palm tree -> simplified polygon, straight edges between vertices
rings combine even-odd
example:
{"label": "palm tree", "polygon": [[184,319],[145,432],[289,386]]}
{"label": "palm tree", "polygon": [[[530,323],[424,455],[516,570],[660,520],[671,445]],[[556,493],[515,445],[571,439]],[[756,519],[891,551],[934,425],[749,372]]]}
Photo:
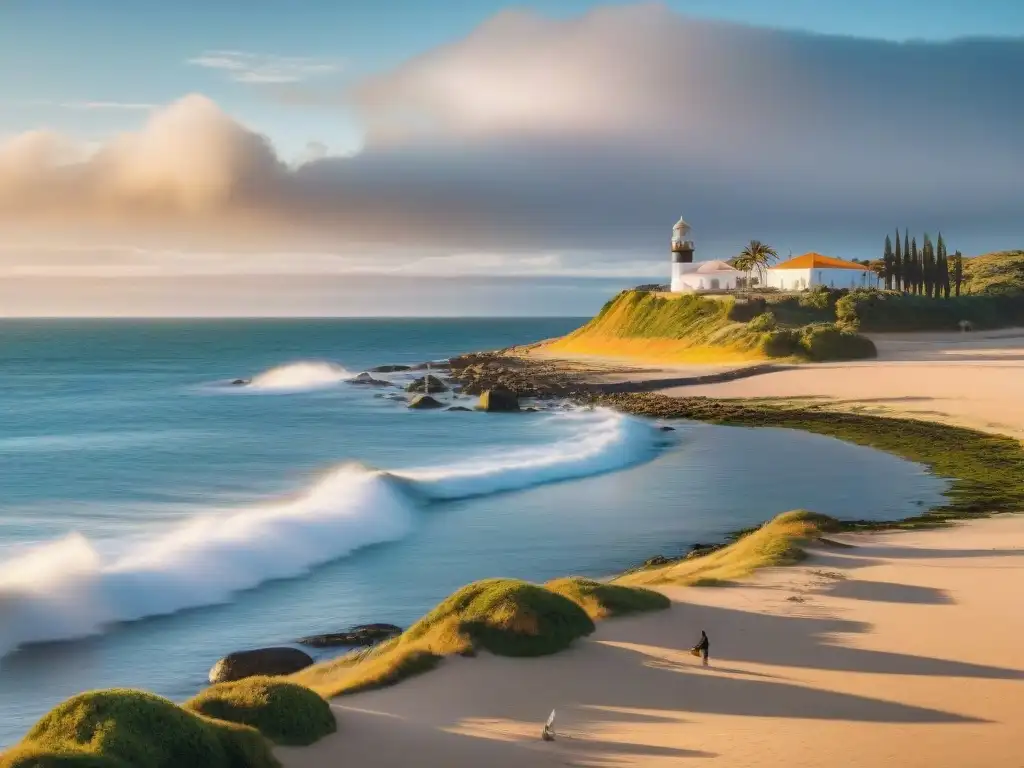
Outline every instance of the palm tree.
{"label": "palm tree", "polygon": [[[761,285],[763,286],[765,271],[778,256],[773,248],[758,240],[751,240],[749,244],[743,248],[736,260],[738,268],[745,268],[748,272],[756,269],[759,275]],[[743,263],[744,267],[738,265]]]}

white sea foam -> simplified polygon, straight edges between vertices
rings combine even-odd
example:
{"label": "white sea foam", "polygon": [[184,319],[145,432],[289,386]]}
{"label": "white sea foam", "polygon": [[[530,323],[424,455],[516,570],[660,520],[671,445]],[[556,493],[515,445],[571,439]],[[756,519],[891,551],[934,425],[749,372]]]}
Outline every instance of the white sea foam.
{"label": "white sea foam", "polygon": [[225,602],[235,593],[274,579],[300,576],[319,564],[339,559],[361,547],[403,538],[414,526],[417,499],[442,500],[514,490],[548,482],[596,474],[638,462],[655,452],[660,436],[650,425],[612,412],[598,411],[551,415],[552,426],[565,428],[569,436],[544,446],[437,467],[387,473],[352,464],[338,467],[294,500],[205,514],[145,541],[102,542],[102,547],[77,534],[28,548],[0,565],[0,656],[26,643],[76,638],[102,632],[106,625]]}
{"label": "white sea foam", "polygon": [[317,361],[303,361],[272,368],[254,377],[244,390],[249,391],[276,392],[299,392],[330,387],[349,379],[355,375],[343,367],[332,363]]}

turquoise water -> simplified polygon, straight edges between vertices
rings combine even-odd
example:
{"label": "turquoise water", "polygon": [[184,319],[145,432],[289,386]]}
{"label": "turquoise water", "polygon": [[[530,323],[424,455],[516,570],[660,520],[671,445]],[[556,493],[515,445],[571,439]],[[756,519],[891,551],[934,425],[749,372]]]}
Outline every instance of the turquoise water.
{"label": "turquoise water", "polygon": [[[180,700],[200,689],[212,664],[224,654],[373,620],[407,624],[462,583],[490,575],[541,580],[566,573],[607,575],[658,553],[671,553],[796,507],[861,518],[903,517],[937,500],[946,485],[913,463],[823,437],[781,430],[749,430],[692,424],[664,434],[650,423],[603,411],[580,411],[561,406],[519,415],[410,411],[380,390],[352,386],[346,378],[376,364],[413,363],[560,335],[582,322],[565,318],[480,320],[178,321],[4,321],[0,331],[0,745],[10,744],[46,710],[81,689],[137,685]],[[248,387],[229,386],[238,377],[254,380]]]}

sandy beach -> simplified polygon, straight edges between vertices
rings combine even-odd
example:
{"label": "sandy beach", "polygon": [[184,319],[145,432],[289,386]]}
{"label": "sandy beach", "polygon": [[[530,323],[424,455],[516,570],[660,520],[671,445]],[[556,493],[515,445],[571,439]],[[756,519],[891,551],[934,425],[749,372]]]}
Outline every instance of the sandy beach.
{"label": "sandy beach", "polygon": [[[674,607],[662,613],[602,622],[593,636],[557,656],[526,660],[490,657],[446,661],[440,669],[391,688],[335,700],[339,733],[309,748],[278,750],[288,768],[316,768],[353,762],[369,766],[655,766],[705,762],[741,766],[993,766],[1024,766],[1019,721],[1024,714],[1024,616],[1011,601],[1024,590],[1024,518],[1002,517],[959,524],[950,530],[839,536],[851,548],[820,550],[801,566],[762,571],[743,585],[724,588],[669,588]],[[879,360],[863,363],[797,367],[727,383],[668,390],[681,396],[833,398],[835,407],[905,413],[1024,437],[1024,336],[1020,331],[989,334],[948,334],[878,337]],[[704,628],[711,638],[712,664],[706,670],[687,652]],[[540,728],[552,707],[557,710],[555,743],[540,741]]]}
{"label": "sandy beach", "polygon": [[[1024,614],[1007,608],[1007,597],[1024,591],[1024,519],[1014,517],[966,523],[955,530],[841,537],[856,548],[817,553],[806,565],[766,571],[740,587],[669,589],[674,605],[668,612],[600,623],[597,633],[565,654],[524,661],[494,657],[448,661],[441,669],[392,688],[336,700],[339,733],[309,748],[279,751],[287,767],[306,768],[353,763],[376,766],[526,765],[656,766],[713,760],[723,765],[776,766],[1021,766],[1019,718],[1024,711],[1024,661],[1018,641],[1024,631]],[[687,651],[704,628],[712,638],[712,665],[705,670]],[[538,739],[542,721],[556,707],[558,740],[549,744]]]}

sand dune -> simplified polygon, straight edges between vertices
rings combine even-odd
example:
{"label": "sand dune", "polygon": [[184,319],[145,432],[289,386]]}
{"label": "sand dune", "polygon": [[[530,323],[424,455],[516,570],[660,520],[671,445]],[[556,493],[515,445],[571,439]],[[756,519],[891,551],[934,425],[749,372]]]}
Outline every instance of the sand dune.
{"label": "sand dune", "polygon": [[[593,637],[567,653],[542,659],[518,660],[493,657],[450,661],[437,671],[392,688],[337,700],[340,732],[312,748],[279,751],[289,768],[351,764],[386,766],[522,765],[665,766],[718,758],[723,765],[778,766],[1021,766],[1019,719],[1024,712],[1024,659],[1019,642],[1024,633],[1024,613],[1008,609],[1005,596],[1024,591],[1024,518],[972,522],[949,531],[846,537],[857,548],[818,554],[807,565],[764,572],[743,587],[668,590],[676,602],[668,612],[604,622]],[[705,670],[687,651],[703,627],[712,638],[712,666]],[[552,744],[539,740],[540,726],[551,708],[556,706],[558,739]]]}

